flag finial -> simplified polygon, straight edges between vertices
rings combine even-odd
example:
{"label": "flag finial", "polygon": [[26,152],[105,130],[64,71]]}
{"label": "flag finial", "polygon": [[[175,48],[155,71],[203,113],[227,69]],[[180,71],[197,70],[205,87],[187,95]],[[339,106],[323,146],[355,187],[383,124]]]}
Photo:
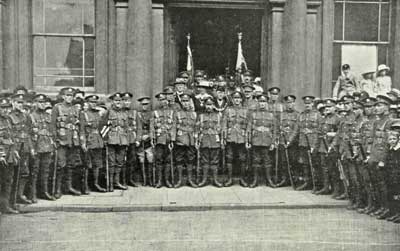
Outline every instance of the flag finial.
{"label": "flag finial", "polygon": [[242,32],[239,32],[238,35],[239,42],[240,41],[242,40]]}
{"label": "flag finial", "polygon": [[191,39],[191,34],[189,32],[186,37],[188,41]]}

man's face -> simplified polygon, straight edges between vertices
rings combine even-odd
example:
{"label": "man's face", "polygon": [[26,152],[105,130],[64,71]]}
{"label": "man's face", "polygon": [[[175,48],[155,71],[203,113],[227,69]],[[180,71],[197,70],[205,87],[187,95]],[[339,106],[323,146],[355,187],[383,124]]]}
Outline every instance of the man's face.
{"label": "man's face", "polygon": [[328,115],[333,113],[334,111],[334,106],[326,106],[325,109],[325,114]]}
{"label": "man's face", "polygon": [[306,103],[304,104],[305,110],[309,111],[312,110],[313,106],[313,103]]}
{"label": "man's face", "polygon": [[23,108],[24,102],[20,101],[16,101],[15,103],[14,101],[14,108],[19,111],[23,111]]}
{"label": "man's face", "polygon": [[[287,101],[285,105],[287,110],[293,110],[294,108],[295,103],[291,101],[288,102]],[[272,100],[272,95],[271,98]]]}
{"label": "man's face", "polygon": [[246,98],[251,98],[253,93],[253,90],[249,88],[245,88],[244,90],[244,94]]}
{"label": "man's face", "polygon": [[182,76],[180,77],[185,84],[187,84],[189,81],[189,77],[187,76]]}
{"label": "man's face", "polygon": [[363,114],[363,109],[360,107],[355,107],[354,110],[353,110],[356,116],[359,116]]}
{"label": "man's face", "polygon": [[125,108],[130,108],[131,106],[131,99],[125,99],[123,102]]}
{"label": "man's face", "polygon": [[258,101],[260,109],[266,110],[268,106],[268,103],[266,99],[261,99]]}
{"label": "man's face", "polygon": [[79,111],[83,110],[82,109],[82,105],[80,104],[75,104],[76,109]]}
{"label": "man's face", "polygon": [[169,102],[167,98],[161,98],[163,99],[159,99],[160,106],[165,108],[166,107],[168,106]]}
{"label": "man's face", "polygon": [[375,105],[375,110],[377,115],[381,115],[384,114],[384,113],[387,109],[386,105],[382,104],[383,103],[379,103]]}
{"label": "man's face", "polygon": [[95,109],[97,105],[97,103],[93,101],[89,101],[88,103],[87,101],[88,108],[91,109]]}
{"label": "man's face", "polygon": [[225,97],[225,93],[221,91],[217,91],[216,93],[217,95],[217,99],[221,100],[222,99]]}
{"label": "man's face", "polygon": [[178,92],[183,92],[185,89],[185,84],[181,83],[180,84],[176,84],[176,86],[175,87]]}
{"label": "man's face", "polygon": [[43,110],[46,108],[46,102],[40,101],[41,102],[37,102],[37,105],[38,109]]}
{"label": "man's face", "polygon": [[173,93],[169,94],[166,95],[167,100],[172,102],[173,101],[175,100],[175,95],[174,97]]}
{"label": "man's face", "polygon": [[206,111],[211,112],[213,110],[214,106],[212,103],[207,103],[205,106]]}
{"label": "man's face", "polygon": [[122,104],[121,100],[113,100],[113,103],[114,107],[119,108],[117,109],[122,108]]}
{"label": "man's face", "polygon": [[389,145],[392,147],[396,146],[398,142],[398,137],[395,135],[389,135],[388,140]]}
{"label": "man's face", "polygon": [[250,76],[244,76],[243,79],[244,83],[248,84],[252,81],[252,77]]}
{"label": "man's face", "polygon": [[0,107],[0,115],[4,115],[3,116],[8,114],[7,107]]}
{"label": "man's face", "polygon": [[272,101],[277,101],[279,96],[279,94],[275,93],[270,93],[271,102]]}
{"label": "man's face", "polygon": [[367,115],[367,116],[372,114],[373,112],[373,107],[371,106],[366,106],[368,107],[364,107],[365,114]]}
{"label": "man's face", "polygon": [[345,69],[347,70],[343,70],[343,74],[346,76],[350,73],[350,69]]}
{"label": "man's face", "polygon": [[195,77],[195,81],[198,83],[203,80],[204,80],[204,77],[200,75],[199,75]]}
{"label": "man's face", "polygon": [[397,118],[397,110],[393,109],[391,109],[390,108],[389,113],[390,118]]}
{"label": "man's face", "polygon": [[66,102],[68,104],[72,103],[73,99],[73,95],[71,94],[66,94],[62,96],[65,103]]}
{"label": "man's face", "polygon": [[189,100],[185,100],[187,99],[183,100],[182,99],[182,103],[181,101],[183,107],[185,110],[189,110],[190,108],[190,104]]}
{"label": "man's face", "polygon": [[233,100],[234,105],[239,106],[237,105],[241,105],[242,101],[242,98],[239,96],[235,96],[234,95]]}
{"label": "man's face", "polygon": [[203,94],[207,93],[207,92],[206,88],[202,87],[198,87],[197,89],[199,93],[199,94]]}
{"label": "man's face", "polygon": [[148,103],[142,103],[142,110],[145,111],[149,110],[149,108],[150,104]]}

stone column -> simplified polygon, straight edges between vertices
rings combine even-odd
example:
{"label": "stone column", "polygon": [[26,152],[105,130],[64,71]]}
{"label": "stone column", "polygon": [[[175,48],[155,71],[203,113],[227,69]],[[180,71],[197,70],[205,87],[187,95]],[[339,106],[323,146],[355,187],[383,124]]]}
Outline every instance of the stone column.
{"label": "stone column", "polygon": [[127,66],[127,89],[133,93],[134,100],[144,95],[148,96],[152,95],[152,0],[130,0],[128,6],[128,21]]}
{"label": "stone column", "polygon": [[282,38],[283,28],[282,24],[284,8],[286,0],[269,0],[270,17],[268,41],[269,46],[268,61],[268,68],[267,79],[268,87],[276,86],[281,87],[281,70],[282,48]]}
{"label": "stone column", "polygon": [[116,1],[116,34],[115,49],[116,57],[115,55],[116,78],[115,83],[117,91],[123,92],[130,88],[127,87],[133,83],[127,81],[127,32],[128,2],[119,0],[120,1]]}
{"label": "stone column", "polygon": [[5,6],[5,2],[2,0],[0,0],[0,87],[1,89],[5,89],[6,87],[4,83],[3,66],[5,62],[4,61],[4,56],[3,49],[4,51],[3,36],[4,36],[3,25],[4,25],[3,18]]}
{"label": "stone column", "polygon": [[306,72],[306,40],[307,12],[306,0],[292,0],[287,2],[285,8],[283,24],[282,51],[281,78],[282,82],[281,84],[283,93],[296,95],[298,98],[308,94],[306,91],[309,87],[309,83],[307,83]]}
{"label": "stone column", "polygon": [[392,35],[391,41],[391,56],[390,61],[392,65],[390,65],[391,70],[393,71],[392,80],[392,84],[394,88],[400,88],[400,33],[400,3],[397,1],[392,1],[393,8],[393,12],[392,15],[394,16],[392,23],[392,30],[390,31]]}
{"label": "stone column", "polygon": [[152,88],[153,94],[160,92],[162,90],[164,82],[164,23],[164,4],[153,4],[152,34],[153,34],[152,38],[153,58],[153,78],[152,83],[153,87]]}
{"label": "stone column", "polygon": [[328,1],[324,0],[322,3],[322,24],[319,24],[323,27],[322,30],[322,37],[321,60],[319,63],[321,64],[321,97],[327,97],[332,95],[332,69],[333,51],[334,29],[334,1]]}

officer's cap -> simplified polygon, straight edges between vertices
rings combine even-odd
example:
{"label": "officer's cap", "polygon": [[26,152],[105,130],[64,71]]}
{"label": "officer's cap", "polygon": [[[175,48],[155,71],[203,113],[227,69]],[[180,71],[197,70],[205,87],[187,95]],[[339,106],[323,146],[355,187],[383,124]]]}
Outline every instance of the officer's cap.
{"label": "officer's cap", "polygon": [[0,107],[11,107],[12,105],[10,101],[8,100],[10,99],[4,98],[0,98]]}
{"label": "officer's cap", "polygon": [[179,84],[185,85],[185,82],[182,81],[182,79],[178,79],[178,77],[175,82],[172,84],[175,86]]}
{"label": "officer's cap", "polygon": [[315,100],[315,97],[313,96],[306,96],[302,97],[302,99],[305,104],[309,104],[314,102],[313,101]]}
{"label": "officer's cap", "polygon": [[85,96],[85,92],[77,88],[77,89],[74,90],[74,96],[78,94],[82,94],[82,96]]}
{"label": "officer's cap", "polygon": [[203,88],[207,88],[207,89],[212,87],[212,82],[204,80],[203,80],[199,82],[197,86],[198,87]]}
{"label": "officer's cap", "polygon": [[65,87],[61,89],[60,88],[59,94],[62,95],[74,95],[75,91],[73,88],[69,87]]}
{"label": "officer's cap", "polygon": [[11,99],[16,102],[25,102],[25,95],[21,94],[13,94],[15,95],[11,96]]}
{"label": "officer's cap", "polygon": [[112,94],[114,95],[109,96],[109,99],[114,101],[121,100],[122,100],[122,94],[118,92],[116,93]]}
{"label": "officer's cap", "polygon": [[187,92],[184,92],[184,93],[180,95],[181,100],[184,101],[189,101],[191,98],[191,94]]}
{"label": "officer's cap", "polygon": [[44,94],[38,94],[34,96],[34,101],[37,102],[45,102],[49,101],[48,97]]}
{"label": "officer's cap", "polygon": [[396,119],[398,120],[396,120],[391,124],[390,129],[393,130],[400,130],[400,120]]}
{"label": "officer's cap", "polygon": [[286,96],[285,97],[284,95],[283,100],[288,103],[292,103],[295,102],[296,98],[296,96],[291,94]]}
{"label": "officer's cap", "polygon": [[392,103],[392,100],[388,97],[384,95],[377,95],[376,99],[378,100],[375,103],[375,105],[380,104],[384,104],[388,106]]}
{"label": "officer's cap", "polygon": [[349,70],[350,69],[350,65],[349,64],[345,64],[342,66],[342,70]]}
{"label": "officer's cap", "polygon": [[216,76],[216,81],[219,82],[225,82],[226,80],[225,76],[223,75],[220,75]]}
{"label": "officer's cap", "polygon": [[149,104],[151,99],[149,96],[144,96],[142,97],[137,100],[137,101],[141,103],[142,105]]}
{"label": "officer's cap", "polygon": [[189,78],[189,75],[187,71],[183,71],[178,74],[178,78]]}
{"label": "officer's cap", "polygon": [[321,102],[317,104],[316,107],[318,111],[320,111],[326,107],[328,107],[322,102]]}
{"label": "officer's cap", "polygon": [[214,99],[211,97],[207,97],[204,102],[205,102],[206,106],[208,103],[208,105],[212,105],[215,104]]}
{"label": "officer's cap", "polygon": [[253,85],[251,84],[245,84],[242,86],[243,90],[247,89],[245,88],[253,90],[255,89]]}
{"label": "officer's cap", "polygon": [[364,107],[370,107],[374,106],[376,101],[377,101],[376,99],[372,97],[369,97],[362,100],[363,104],[364,102]]}
{"label": "officer's cap", "polygon": [[272,94],[278,95],[280,92],[281,91],[280,88],[276,87],[272,87],[268,89],[268,92]]}
{"label": "officer's cap", "polygon": [[353,109],[363,109],[364,107],[363,103],[359,101],[354,101],[353,105]]}
{"label": "officer's cap", "polygon": [[369,97],[369,96],[368,92],[364,91],[363,90],[360,94],[360,100],[362,100]]}
{"label": "officer's cap", "polygon": [[225,92],[226,88],[223,86],[218,86],[216,90],[218,92]]}
{"label": "officer's cap", "polygon": [[0,91],[0,98],[8,98],[12,96],[14,94],[6,91]]}
{"label": "officer's cap", "polygon": [[204,77],[206,74],[204,70],[195,70],[194,76],[197,77]]}
{"label": "officer's cap", "polygon": [[166,86],[163,90],[163,92],[167,95],[173,94],[174,93],[173,86]]}
{"label": "officer's cap", "polygon": [[258,101],[268,101],[269,99],[269,97],[267,93],[262,93],[258,95],[257,98]]}
{"label": "officer's cap", "polygon": [[328,107],[336,106],[336,101],[330,98],[328,98],[324,100],[324,105]]}
{"label": "officer's cap", "polygon": [[243,99],[243,95],[242,92],[241,92],[237,90],[233,91],[231,94],[232,98],[239,97]]}
{"label": "officer's cap", "polygon": [[75,105],[79,105],[83,106],[84,103],[82,99],[76,99],[72,101],[72,104]]}
{"label": "officer's cap", "polygon": [[97,95],[93,95],[95,94],[87,96],[86,96],[84,100],[88,102],[95,102],[99,101],[100,97]]}
{"label": "officer's cap", "polygon": [[343,107],[339,107],[337,110],[338,113],[347,113],[350,112]]}
{"label": "officer's cap", "polygon": [[248,69],[249,70],[245,70],[243,74],[243,76],[248,76],[252,77],[254,75],[253,71]]}
{"label": "officer's cap", "polygon": [[160,101],[163,100],[167,99],[166,98],[166,93],[162,92],[160,92],[156,94],[155,97],[156,98]]}
{"label": "officer's cap", "polygon": [[20,85],[16,87],[15,88],[13,92],[15,94],[24,94],[28,93],[28,90],[23,86]]}
{"label": "officer's cap", "polygon": [[124,100],[128,100],[132,98],[133,96],[133,94],[129,92],[124,92],[126,93],[122,93],[122,99]]}

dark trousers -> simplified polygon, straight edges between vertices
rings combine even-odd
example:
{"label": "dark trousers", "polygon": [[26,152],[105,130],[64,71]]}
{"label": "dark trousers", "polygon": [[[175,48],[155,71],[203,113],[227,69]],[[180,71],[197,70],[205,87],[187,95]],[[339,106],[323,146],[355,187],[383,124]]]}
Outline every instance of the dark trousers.
{"label": "dark trousers", "polygon": [[14,176],[14,167],[12,166],[1,166],[0,169],[0,177],[1,201],[1,208],[3,208],[10,205],[10,201],[12,194],[13,189],[12,188]]}
{"label": "dark trousers", "polygon": [[109,173],[112,174],[118,172],[122,169],[125,164],[126,151],[127,147],[126,146],[116,145],[108,145],[108,155]]}
{"label": "dark trousers", "polygon": [[194,146],[186,146],[176,145],[174,149],[175,161],[177,166],[181,166],[185,165],[187,166],[191,165],[191,166],[195,164],[196,156],[196,150]]}

